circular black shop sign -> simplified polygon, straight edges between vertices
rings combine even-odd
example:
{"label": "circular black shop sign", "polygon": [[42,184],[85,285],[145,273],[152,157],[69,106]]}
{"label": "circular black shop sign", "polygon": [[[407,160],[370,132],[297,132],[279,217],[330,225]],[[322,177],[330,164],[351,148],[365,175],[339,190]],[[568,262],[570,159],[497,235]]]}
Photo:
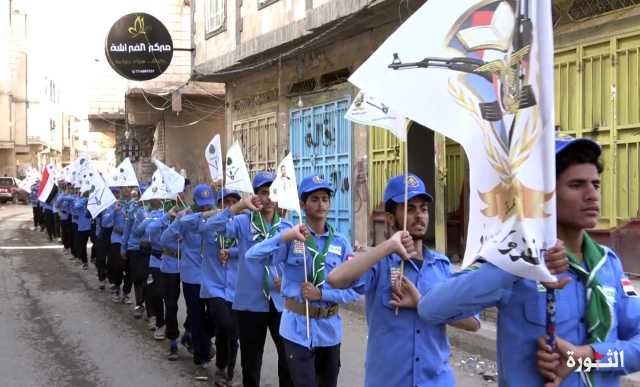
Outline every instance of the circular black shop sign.
{"label": "circular black shop sign", "polygon": [[170,33],[160,21],[151,15],[144,13],[132,13],[122,17],[110,28],[105,44],[105,55],[112,68],[122,76],[131,80],[141,81],[153,79],[161,75],[170,65],[173,55],[173,43]]}

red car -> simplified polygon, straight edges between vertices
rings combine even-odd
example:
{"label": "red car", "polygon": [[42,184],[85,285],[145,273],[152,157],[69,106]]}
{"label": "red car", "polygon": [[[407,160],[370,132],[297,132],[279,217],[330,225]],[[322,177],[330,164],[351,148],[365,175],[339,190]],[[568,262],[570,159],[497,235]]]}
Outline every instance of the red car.
{"label": "red car", "polygon": [[8,201],[12,201],[15,203],[19,202],[28,203],[28,192],[18,187],[15,177],[8,177],[0,177],[0,202],[5,203]]}

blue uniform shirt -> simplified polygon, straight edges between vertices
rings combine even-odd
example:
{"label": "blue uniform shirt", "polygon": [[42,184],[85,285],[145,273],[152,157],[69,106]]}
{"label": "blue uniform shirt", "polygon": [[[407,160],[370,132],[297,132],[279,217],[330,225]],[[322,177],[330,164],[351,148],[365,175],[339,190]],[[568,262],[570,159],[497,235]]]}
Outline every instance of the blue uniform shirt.
{"label": "blue uniform shirt", "polygon": [[120,201],[122,207],[118,209],[114,205],[112,208],[112,217],[113,227],[111,239],[111,244],[123,244],[123,240],[124,232],[126,224],[125,215],[125,210],[126,202]]}
{"label": "blue uniform shirt", "polygon": [[[136,231],[142,233],[141,241],[149,242],[151,246],[152,252],[162,251],[161,237],[162,233],[166,227],[163,222],[164,215],[164,210],[162,208],[151,211],[146,217],[138,226]],[[160,269],[162,262],[160,258],[150,254],[149,267]]]}
{"label": "blue uniform shirt", "polygon": [[124,207],[125,222],[122,236],[122,240],[121,251],[123,254],[128,250],[138,250],[140,247],[130,248],[129,245],[129,240],[133,226],[136,220],[136,213],[138,209],[138,203],[134,201],[129,200]]}
{"label": "blue uniform shirt", "polygon": [[176,239],[177,236],[180,240],[180,263],[179,268],[182,281],[189,284],[195,284],[200,285],[201,281],[201,272],[203,244],[201,235],[198,229],[200,225],[203,221],[200,214],[188,214],[176,219],[167,229],[163,234],[163,238],[172,239]]}
{"label": "blue uniform shirt", "polygon": [[115,202],[101,213],[101,219],[100,224],[102,229],[108,229],[113,228],[114,214],[114,210]]}
{"label": "blue uniform shirt", "polygon": [[91,218],[90,214],[87,209],[87,199],[83,197],[76,197],[73,203],[72,212],[73,217],[77,217],[78,231],[87,231],[91,230]]}
{"label": "blue uniform shirt", "polygon": [[138,226],[143,222],[146,217],[146,212],[144,207],[137,205],[131,209],[130,216],[128,222],[131,224],[129,232],[129,236],[127,242],[127,250],[132,250],[136,251],[140,250],[140,241],[144,234],[144,228],[140,229]]}
{"label": "blue uniform shirt", "polygon": [[[497,335],[499,382],[500,386],[541,386],[545,382],[536,369],[537,338],[545,335],[546,319],[546,289],[536,282],[514,276],[488,263],[484,263],[479,269],[463,271],[454,275],[451,279],[433,286],[424,296],[418,307],[420,317],[431,323],[438,323],[475,309],[497,306],[499,310]],[[609,349],[624,352],[624,368],[595,368],[595,386],[618,386],[620,375],[640,371],[640,298],[627,296],[620,282],[625,278],[619,258],[605,246],[606,262],[597,273],[598,279],[613,302],[614,317],[612,330],[605,342],[592,344],[595,351],[605,355]],[[588,340],[585,322],[581,321],[586,313],[586,292],[584,284],[570,271],[571,281],[564,289],[556,291],[556,335],[576,345],[586,344]],[[571,373],[563,382],[562,387],[585,386],[578,373]]]}
{"label": "blue uniform shirt", "polygon": [[[364,274],[359,281],[365,294],[366,312],[368,327],[368,338],[366,362],[365,386],[371,387],[384,386],[455,386],[454,373],[448,363],[450,348],[446,331],[446,321],[433,324],[421,321],[416,310],[400,308],[396,317],[394,305],[390,305],[393,283],[399,274],[402,259],[396,253],[385,257]],[[420,261],[415,260],[406,261],[404,267],[404,277],[413,282],[422,295],[428,287],[448,278],[452,273],[449,260],[446,256],[424,248],[423,253],[423,260],[420,267]]]}
{"label": "blue uniform shirt", "polygon": [[51,205],[47,204],[49,203],[43,202],[41,200],[40,205],[40,206],[46,210],[52,210]]}
{"label": "blue uniform shirt", "polygon": [[[282,283],[282,293],[284,298],[291,298],[304,305],[305,301],[302,296],[301,287],[305,281],[304,270],[304,246],[302,242],[290,242],[286,243],[282,242],[283,232],[291,226],[287,223],[281,227],[282,231],[276,236],[255,245],[246,252],[246,260],[260,259],[263,264],[269,262],[275,265],[282,264],[284,273]],[[342,322],[339,314],[326,318],[310,320],[310,339],[306,333],[306,317],[285,308],[281,317],[280,334],[288,340],[309,348],[334,346],[340,343],[342,338]],[[321,308],[327,308],[335,304],[346,304],[357,300],[360,295],[354,289],[334,289],[326,282],[322,287],[322,298],[318,301],[309,301],[310,306]],[[330,246],[325,261],[325,279],[330,272],[352,255],[352,247],[346,238],[340,234],[336,233]],[[322,252],[328,240],[328,231],[319,236],[310,230],[320,251]],[[313,271],[313,255],[307,248],[306,252],[307,270],[308,274]]]}
{"label": "blue uniform shirt", "polygon": [[[169,233],[169,227],[172,221],[172,217],[166,213],[162,220],[164,230],[162,233],[160,241],[163,248],[169,249],[181,255],[180,248],[181,241],[180,235],[172,231]],[[161,257],[162,263],[161,268],[161,272],[171,274],[175,274],[179,273],[179,264],[178,257],[167,253],[164,250]]]}
{"label": "blue uniform shirt", "polygon": [[202,270],[200,294],[200,298],[221,298],[229,302],[234,301],[238,267],[238,250],[237,245],[229,248],[229,258],[224,265],[219,261],[220,237],[213,229],[213,219],[209,218],[206,222],[200,223],[199,231],[201,232],[204,243],[204,255],[202,265]]}
{"label": "blue uniform shirt", "polygon": [[[264,270],[264,264],[256,260],[247,260],[244,255],[256,242],[253,237],[258,233],[251,226],[251,215],[247,213],[239,214],[234,216],[228,208],[212,218],[210,224],[215,232],[222,235],[226,238],[233,238],[238,240],[238,275],[233,306],[233,310],[260,312],[270,312],[269,301],[265,296],[262,289]],[[281,294],[273,288],[270,297],[278,311],[282,311],[283,302]],[[286,220],[282,219],[281,227],[287,224]],[[275,270],[270,270],[271,275],[276,275]],[[269,284],[273,286],[273,280]]]}
{"label": "blue uniform shirt", "polygon": [[54,197],[51,202],[51,206],[50,206],[53,213],[54,214],[58,213],[59,212],[58,203],[60,196],[61,198],[62,192],[60,191],[58,191]]}
{"label": "blue uniform shirt", "polygon": [[67,201],[67,196],[65,193],[61,192],[56,196],[55,202],[55,206],[58,210],[60,219],[61,221],[65,221],[69,219],[69,215]]}

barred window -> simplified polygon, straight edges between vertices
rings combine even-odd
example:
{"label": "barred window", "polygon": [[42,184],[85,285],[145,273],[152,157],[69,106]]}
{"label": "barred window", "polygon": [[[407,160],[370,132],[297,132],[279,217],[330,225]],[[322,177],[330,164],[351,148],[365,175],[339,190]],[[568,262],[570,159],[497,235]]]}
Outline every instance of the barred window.
{"label": "barred window", "polygon": [[219,31],[224,28],[225,22],[225,14],[226,16],[225,7],[225,0],[205,0],[205,32],[208,34]]}

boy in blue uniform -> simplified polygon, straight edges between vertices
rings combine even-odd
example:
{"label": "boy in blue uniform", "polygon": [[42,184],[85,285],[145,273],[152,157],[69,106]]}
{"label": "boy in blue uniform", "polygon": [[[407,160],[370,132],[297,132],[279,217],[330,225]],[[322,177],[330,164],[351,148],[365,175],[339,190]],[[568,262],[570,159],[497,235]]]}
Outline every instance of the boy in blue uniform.
{"label": "boy in blue uniform", "polygon": [[[121,289],[124,279],[124,269],[126,262],[122,254],[123,247],[125,242],[124,237],[126,225],[126,217],[125,210],[127,206],[130,190],[126,187],[121,187],[120,190],[113,193],[117,196],[118,200],[115,204],[106,211],[107,223],[112,225],[111,244],[109,259],[109,270],[112,281],[112,301],[115,303],[125,302],[128,298],[128,289],[130,292],[130,285],[126,285]],[[129,282],[130,280],[124,281]]]}
{"label": "boy in blue uniform", "polygon": [[[232,383],[238,348],[238,337],[236,316],[232,309],[232,303],[234,298],[237,278],[238,262],[238,252],[237,241],[233,239],[223,238],[214,231],[213,219],[209,218],[206,222],[200,223],[199,230],[202,234],[204,250],[201,281],[200,296],[207,304],[208,317],[215,327],[216,331],[216,365],[215,384],[219,387],[229,387]],[[223,189],[218,197],[218,207],[229,208],[240,200],[239,192]],[[218,212],[219,210],[202,213],[202,220]]]}
{"label": "boy in blue uniform", "polygon": [[88,242],[91,230],[91,216],[87,209],[87,198],[90,193],[86,192],[80,197],[79,195],[73,202],[72,212],[71,212],[77,221],[76,250],[78,257],[81,261],[83,270],[88,270],[87,243]]}
{"label": "boy in blue uniform", "polygon": [[[428,204],[432,199],[421,179],[410,173],[407,178],[408,194],[406,232],[400,231],[404,222],[404,204],[405,176],[398,176],[390,179],[384,193],[384,199],[387,222],[396,232],[392,238],[373,248],[354,257],[331,272],[328,279],[329,283],[337,287],[346,287],[354,284],[366,297],[366,313],[369,330],[366,360],[365,386],[424,386],[449,387],[455,385],[454,373],[448,362],[450,350],[446,332],[446,323],[471,331],[479,329],[479,321],[473,317],[473,311],[455,321],[446,321],[436,324],[429,324],[420,320],[416,311],[417,297],[410,303],[398,304],[397,294],[404,288],[410,287],[417,292],[425,292],[428,287],[445,280],[452,274],[451,265],[447,257],[426,247],[423,242],[429,225]],[[399,280],[401,261],[405,260],[402,282]]]}
{"label": "boy in blue uniform", "polygon": [[161,265],[162,245],[160,240],[162,233],[166,228],[163,222],[165,214],[162,201],[159,199],[150,199],[149,204],[151,210],[143,221],[138,226],[136,231],[142,235],[140,243],[141,248],[148,260],[149,272],[151,276],[151,282],[147,284],[145,291],[145,303],[147,311],[151,316],[149,323],[149,329],[155,331],[154,336],[155,340],[164,340],[165,336],[165,321],[162,291],[159,285],[160,269]]}
{"label": "boy in blue uniform", "polygon": [[70,252],[69,251],[70,245],[70,234],[71,232],[70,227],[71,217],[70,213],[68,197],[68,190],[69,192],[68,184],[62,183],[61,187],[62,191],[56,200],[56,205],[59,211],[60,215],[61,231],[62,242],[66,253]]}
{"label": "boy in blue uniform", "polygon": [[37,191],[38,191],[38,181],[31,186],[31,189],[28,196],[32,208],[33,218],[34,227],[33,230],[37,229],[37,228],[39,224],[39,211]]}
{"label": "boy in blue uniform", "polygon": [[[434,323],[454,317],[471,309],[497,306],[499,310],[497,339],[498,351],[499,384],[503,386],[540,386],[550,379],[549,385],[568,387],[587,386],[618,386],[620,375],[640,370],[640,300],[625,290],[625,278],[620,260],[610,249],[594,242],[584,230],[597,226],[600,204],[600,173],[602,168],[598,160],[601,152],[599,145],[588,139],[556,140],[556,180],[558,236],[566,245],[566,252],[571,270],[553,286],[562,289],[556,291],[556,337],[557,349],[553,352],[544,342],[546,315],[545,288],[534,281],[520,278],[505,272],[486,262],[475,270],[463,271],[444,283],[437,284],[426,293],[419,305],[419,315],[427,321]],[[597,353],[606,354],[610,349],[624,353],[624,366],[591,369],[590,373],[578,373],[567,366],[568,350],[576,360],[589,358],[596,364]],[[535,359],[539,344],[538,369]]]}
{"label": "boy in blue uniform", "polygon": [[211,344],[210,340],[212,336],[211,328],[206,322],[206,304],[200,297],[201,272],[204,244],[201,234],[198,229],[203,221],[200,212],[212,209],[215,205],[215,195],[211,187],[205,184],[198,184],[193,191],[193,199],[197,207],[196,213],[185,215],[174,221],[163,234],[163,238],[171,238],[172,234],[179,237],[181,241],[180,273],[187,310],[188,327],[192,337],[194,360],[196,367],[194,379],[204,381],[209,380],[209,365],[211,358]]}
{"label": "boy in blue uniform", "polygon": [[[292,227],[285,225],[280,233],[253,246],[246,254],[246,260],[255,259],[275,265],[283,264],[283,275],[282,292],[285,299],[285,305],[280,324],[280,334],[283,338],[287,361],[294,386],[325,387],[336,387],[340,365],[340,345],[342,337],[342,323],[338,312],[340,304],[350,303],[358,299],[359,293],[352,289],[334,289],[324,281],[331,271],[352,255],[352,248],[347,238],[337,232],[327,221],[327,215],[330,209],[334,188],[320,176],[316,175],[302,179],[299,191],[300,203],[306,217],[306,225],[302,224]],[[305,300],[309,302],[310,337],[307,337]],[[304,259],[306,260],[308,278],[304,274]]]}
{"label": "boy in blue uniform", "polygon": [[131,277],[131,281],[133,285],[135,298],[135,305],[133,313],[134,318],[140,319],[145,311],[145,290],[148,272],[148,255],[142,250],[141,239],[144,234],[144,229],[139,229],[139,225],[143,222],[147,215],[144,207],[141,202],[136,201],[131,203],[127,216],[128,231],[125,231],[127,242],[127,248],[126,252],[128,272]]}
{"label": "boy in blue uniform", "polygon": [[[280,387],[292,386],[279,328],[283,301],[280,292],[281,277],[276,268],[263,264],[256,260],[247,260],[245,254],[254,244],[274,236],[280,231],[282,225],[287,220],[281,220],[274,203],[269,199],[269,188],[275,177],[274,173],[260,171],[255,175],[252,184],[256,195],[244,198],[231,207],[226,209],[210,220],[214,231],[224,237],[238,240],[238,278],[232,307],[237,314],[240,342],[243,383],[244,387],[259,387],[262,359],[267,330],[270,332],[278,353],[278,371]],[[251,213],[244,212],[251,209]]]}
{"label": "boy in blue uniform", "polygon": [[[163,216],[161,220],[163,231],[161,235],[160,242],[162,249],[159,286],[164,302],[166,333],[166,338],[170,339],[169,352],[167,358],[171,361],[176,361],[178,358],[178,351],[177,340],[180,334],[179,330],[177,317],[178,309],[178,302],[180,295],[180,259],[182,255],[181,246],[182,240],[180,234],[168,229],[172,222],[178,221],[183,214],[174,207]],[[184,337],[188,337],[186,331]]]}

